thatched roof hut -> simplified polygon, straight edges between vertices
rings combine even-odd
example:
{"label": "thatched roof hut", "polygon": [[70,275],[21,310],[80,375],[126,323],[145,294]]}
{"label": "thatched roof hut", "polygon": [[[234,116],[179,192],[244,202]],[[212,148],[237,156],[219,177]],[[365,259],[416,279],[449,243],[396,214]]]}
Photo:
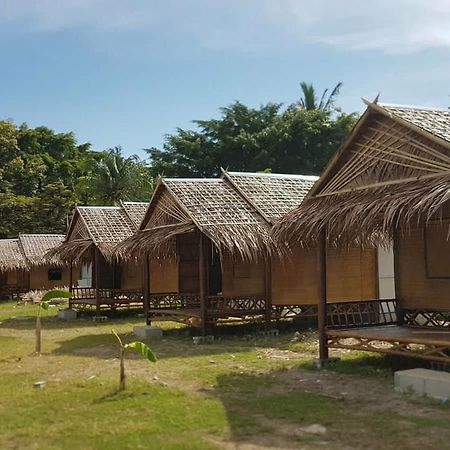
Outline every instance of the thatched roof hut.
{"label": "thatched roof hut", "polygon": [[18,269],[26,269],[28,266],[27,261],[24,255],[21,250],[18,239],[2,239],[0,242],[0,272],[5,272]]}
{"label": "thatched roof hut", "polygon": [[4,271],[20,269],[28,270],[33,267],[38,267],[50,265],[54,266],[58,266],[63,263],[56,258],[48,259],[46,255],[48,251],[58,246],[63,240],[65,235],[55,234],[20,234],[17,239],[6,239],[0,240],[0,271]]}
{"label": "thatched roof hut", "polygon": [[49,256],[56,256],[65,262],[78,261],[88,256],[88,251],[95,247],[97,248],[106,260],[111,260],[114,247],[122,241],[130,236],[136,231],[139,224],[143,217],[147,207],[147,203],[139,202],[124,202],[119,206],[76,206],[66,237],[63,242],[49,253]]}
{"label": "thatched roof hut", "polygon": [[157,187],[138,232],[121,243],[116,250],[121,257],[166,256],[174,252],[174,237],[198,230],[210,239],[220,253],[226,252],[246,260],[255,260],[274,246],[269,232],[273,221],[300,202],[316,178],[291,175],[282,175],[259,173],[239,173],[223,171],[223,177],[216,179],[179,179],[163,178]]}
{"label": "thatched roof hut", "polygon": [[354,128],[350,136],[331,160],[320,178],[301,205],[280,220],[274,230],[274,235],[278,241],[308,242],[316,239],[325,230],[330,241],[348,241],[374,244],[391,241],[394,230],[425,222],[434,217],[450,197],[450,111],[408,106],[395,106],[366,102],[367,109]]}
{"label": "thatched roof hut", "polygon": [[[280,220],[274,228],[274,236],[278,241],[307,243],[318,240],[322,264],[320,272],[323,287],[319,304],[319,338],[320,360],[325,361],[328,357],[328,347],[364,350],[411,356],[449,364],[450,334],[449,330],[450,252],[450,111],[410,106],[397,106],[366,102],[367,108],[347,140],[332,159],[304,202]],[[373,315],[367,313],[365,322],[370,328],[357,328],[345,321],[345,329],[327,328],[328,288],[327,241],[338,247],[355,242],[375,246],[381,243],[393,243],[393,261],[395,281],[395,298],[377,306]],[[441,328],[438,334],[432,328]]]}

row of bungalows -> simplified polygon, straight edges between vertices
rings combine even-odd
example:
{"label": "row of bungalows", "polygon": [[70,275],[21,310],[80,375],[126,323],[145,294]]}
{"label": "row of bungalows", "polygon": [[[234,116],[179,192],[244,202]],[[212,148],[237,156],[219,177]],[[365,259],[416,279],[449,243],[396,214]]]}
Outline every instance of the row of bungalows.
{"label": "row of bungalows", "polygon": [[[450,364],[450,111],[406,106],[385,105],[367,102],[367,108],[348,139],[330,162],[320,178],[301,205],[283,218],[275,227],[274,236],[281,242],[287,241],[305,245],[317,245],[321,250],[321,259],[325,262],[329,247],[345,247],[356,244],[370,248],[393,243],[395,270],[395,314],[381,312],[366,318],[366,327],[354,326],[348,321],[339,326],[327,322],[327,312],[330,307],[331,293],[324,287],[319,303],[320,359],[327,361],[329,348],[343,348],[412,356],[440,363]],[[322,286],[326,286],[327,275],[332,268],[323,263],[321,267]]]}
{"label": "row of bungalows", "polygon": [[120,262],[114,255],[114,250],[117,245],[137,231],[138,227],[144,216],[148,203],[134,202],[124,202],[119,206],[76,206],[67,233],[62,243],[47,254],[48,257],[55,257],[62,261],[69,267],[70,277],[69,285],[72,296],[70,303],[70,307],[81,309],[90,308],[95,308],[98,315],[103,308],[114,309],[118,307],[138,305],[142,306],[143,298],[143,268],[134,261]]}
{"label": "row of bungalows", "polygon": [[[144,272],[149,279],[143,283],[149,288],[144,297],[148,322],[164,319],[184,321],[200,326],[204,333],[220,320],[234,318],[240,320],[265,320],[267,324],[273,319],[300,316],[316,316],[322,288],[320,281],[320,256],[317,246],[296,245],[289,249],[275,245],[271,234],[274,224],[301,203],[316,181],[317,177],[260,173],[223,172],[221,178],[205,179],[162,179],[158,185],[138,231],[116,248],[117,257],[130,261],[141,261],[148,268]],[[337,321],[340,316],[339,305],[352,305],[366,302],[378,311],[379,290],[377,249],[353,245],[343,250],[330,246],[327,256],[328,271],[327,278],[329,300],[338,308],[333,314]]]}
{"label": "row of bungalows", "polygon": [[0,299],[15,298],[31,290],[46,290],[58,287],[68,286],[70,282],[69,270],[63,266],[61,261],[55,258],[48,260],[45,256],[49,250],[59,245],[64,238],[64,235],[56,234],[21,234],[15,239],[0,239]]}

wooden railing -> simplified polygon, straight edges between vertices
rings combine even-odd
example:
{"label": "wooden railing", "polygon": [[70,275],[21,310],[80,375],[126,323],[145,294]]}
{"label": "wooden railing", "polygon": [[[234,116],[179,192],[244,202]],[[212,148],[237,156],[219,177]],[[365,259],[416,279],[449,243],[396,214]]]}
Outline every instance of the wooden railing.
{"label": "wooden railing", "polygon": [[30,289],[25,286],[15,285],[14,286],[10,285],[8,286],[1,286],[0,289],[0,299],[10,299],[12,300],[20,297],[20,295],[25,293]]}
{"label": "wooden railing", "polygon": [[200,307],[200,302],[198,294],[188,293],[162,293],[158,294],[150,294],[149,298],[150,302],[150,308],[155,309],[172,309],[193,308]]}
{"label": "wooden railing", "polygon": [[351,302],[331,303],[327,304],[328,328],[345,328],[371,326],[392,324],[396,324],[398,320],[397,309],[397,302],[393,299],[387,300],[372,300]]}
{"label": "wooden railing", "polygon": [[103,288],[95,289],[97,288],[83,287],[74,287],[72,290],[72,301],[83,300],[92,300],[99,299],[100,303],[105,302],[110,303],[111,301],[120,303],[123,302],[143,302],[143,292],[139,289],[125,289]]}
{"label": "wooden railing", "polygon": [[401,321],[402,325],[423,327],[450,329],[450,311],[436,311],[420,309],[401,309]]}
{"label": "wooden railing", "polygon": [[221,296],[217,295],[218,296],[207,296],[207,315],[213,317],[256,315],[261,314],[265,314],[266,310],[266,298],[262,295],[254,295],[230,297]]}

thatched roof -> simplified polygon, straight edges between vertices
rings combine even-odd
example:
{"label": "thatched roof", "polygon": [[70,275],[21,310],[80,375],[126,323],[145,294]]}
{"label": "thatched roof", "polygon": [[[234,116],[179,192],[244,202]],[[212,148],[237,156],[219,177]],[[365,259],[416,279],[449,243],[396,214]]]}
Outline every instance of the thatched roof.
{"label": "thatched roof", "polygon": [[395,229],[426,221],[437,214],[450,197],[450,112],[416,107],[384,105],[366,102],[368,108],[356,125],[350,136],[332,159],[319,179],[301,205],[281,219],[274,229],[274,235],[278,241],[292,241],[307,242],[315,239],[325,229],[331,241],[340,240],[375,243],[390,241]]}
{"label": "thatched roof", "polygon": [[256,173],[223,172],[223,178],[213,179],[162,179],[157,188],[138,232],[117,247],[117,254],[122,258],[139,257],[143,254],[166,255],[174,251],[174,236],[198,230],[206,235],[221,253],[226,252],[248,259],[254,259],[275,247],[269,233],[273,220],[300,202],[317,177],[309,177]]}
{"label": "thatched roof", "polygon": [[27,269],[28,265],[26,260],[20,248],[18,239],[0,239],[0,272],[4,272],[17,269]]}
{"label": "thatched roof", "polygon": [[0,271],[5,271],[19,269],[24,269],[28,270],[33,267],[42,266],[53,265],[57,266],[63,264],[60,260],[55,258],[49,259],[46,256],[47,252],[60,244],[66,236],[57,234],[20,234],[17,239],[6,239],[0,240]]}
{"label": "thatched roof", "polygon": [[97,247],[106,259],[111,258],[115,246],[125,239],[129,237],[138,229],[138,225],[144,216],[147,204],[138,202],[125,202],[118,206],[76,206],[74,214],[67,235],[63,243],[49,253],[48,256],[57,256],[64,261],[78,261],[87,256],[87,251],[93,247]]}
{"label": "thatched roof", "polygon": [[301,203],[314,184],[319,178],[315,176],[311,176],[284,174],[260,173],[231,172],[223,171],[223,176],[229,180],[248,200],[261,214],[268,222],[272,223],[277,220],[296,207]]}
{"label": "thatched roof", "polygon": [[47,252],[61,244],[65,237],[65,235],[57,234],[19,234],[19,243],[25,257],[31,266],[42,266],[50,264],[60,265],[62,262],[54,258],[50,261],[46,257]]}
{"label": "thatched roof", "polygon": [[138,229],[145,215],[148,206],[148,202],[122,202],[122,206],[126,213],[133,223],[136,229]]}

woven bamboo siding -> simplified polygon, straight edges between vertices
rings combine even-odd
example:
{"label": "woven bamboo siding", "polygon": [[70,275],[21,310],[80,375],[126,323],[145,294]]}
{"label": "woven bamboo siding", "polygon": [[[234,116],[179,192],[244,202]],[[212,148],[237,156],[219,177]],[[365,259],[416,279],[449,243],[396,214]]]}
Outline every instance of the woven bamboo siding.
{"label": "woven bamboo siding", "polygon": [[13,271],[6,272],[5,275],[5,286],[13,286],[17,285],[24,286],[28,284],[27,273],[26,271],[22,270],[11,270]]}
{"label": "woven bamboo siding", "polygon": [[142,269],[141,265],[132,261],[125,263],[121,264],[121,289],[142,289],[143,285],[142,273]]}
{"label": "woven bamboo siding", "polygon": [[275,257],[272,262],[272,304],[276,305],[317,304],[319,297],[319,274],[317,270],[317,253],[315,248],[306,249],[306,248],[297,247],[290,259],[285,259],[284,263]]}
{"label": "woven bamboo siding", "polygon": [[253,295],[264,293],[264,265],[262,261],[254,262],[249,262],[238,259],[234,260],[229,256],[224,256],[222,266],[222,280],[223,296],[230,296]]}
{"label": "woven bamboo siding", "polygon": [[59,287],[65,287],[69,286],[70,277],[68,268],[62,268],[62,280],[53,280],[55,281],[48,280],[48,269],[50,268],[43,266],[45,267],[37,267],[33,268],[30,272],[29,279],[29,286],[30,290],[45,289],[51,289]]}
{"label": "woven bamboo siding", "polygon": [[[424,229],[413,229],[410,232],[399,237],[397,254],[398,258],[398,295],[401,307],[406,308],[421,308],[441,310],[450,310],[450,278],[427,278],[427,272],[426,251],[424,235]],[[428,248],[428,258],[430,260],[430,269],[436,268],[436,261],[439,261],[438,267],[446,265],[449,261],[449,253],[439,251],[432,255],[434,244],[432,248]],[[443,239],[442,246],[444,248],[449,245]],[[427,233],[432,235],[434,230],[432,226]],[[447,225],[443,226],[447,229]]]}
{"label": "woven bamboo siding", "polygon": [[332,247],[327,250],[327,293],[329,302],[336,302],[362,300],[372,300],[378,298],[377,280],[376,249],[367,249],[363,251],[361,248],[355,247],[347,249],[339,249]]}
{"label": "woven bamboo siding", "polygon": [[179,292],[178,279],[178,262],[174,259],[164,259],[160,260],[152,260],[150,263],[150,293],[164,293]]}

